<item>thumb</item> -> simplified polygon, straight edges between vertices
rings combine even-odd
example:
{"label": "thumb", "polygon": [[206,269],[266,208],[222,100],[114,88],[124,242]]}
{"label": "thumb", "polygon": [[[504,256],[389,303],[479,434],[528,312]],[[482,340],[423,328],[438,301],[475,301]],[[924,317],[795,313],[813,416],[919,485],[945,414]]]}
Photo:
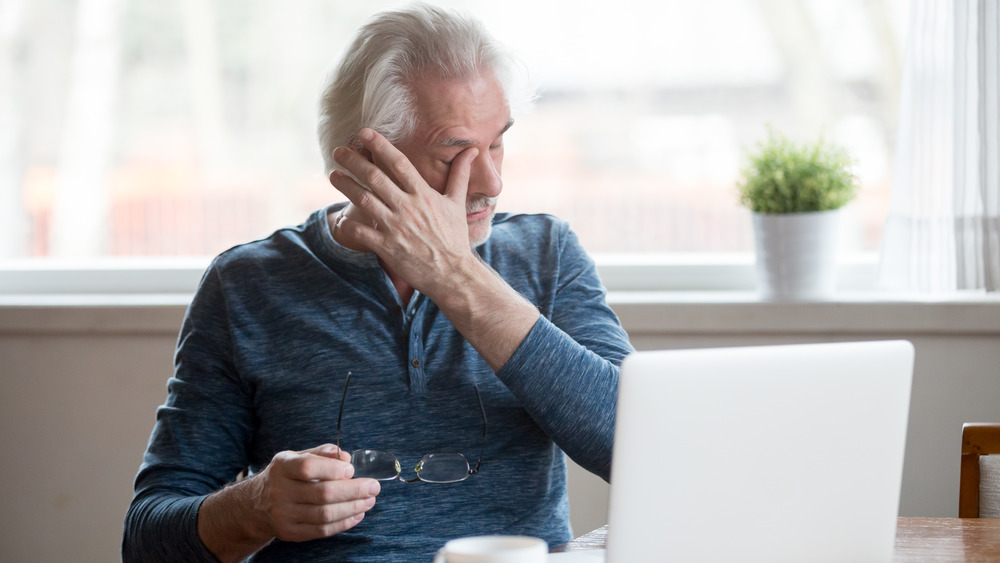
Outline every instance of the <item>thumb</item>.
{"label": "thumb", "polygon": [[447,197],[465,205],[471,175],[472,163],[479,154],[478,148],[469,148],[460,153],[453,162],[445,189],[444,194]]}

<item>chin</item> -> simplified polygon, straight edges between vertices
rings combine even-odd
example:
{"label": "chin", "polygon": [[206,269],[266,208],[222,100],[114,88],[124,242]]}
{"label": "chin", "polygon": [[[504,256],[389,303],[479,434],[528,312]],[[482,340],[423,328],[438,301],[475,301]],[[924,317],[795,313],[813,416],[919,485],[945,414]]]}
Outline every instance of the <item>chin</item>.
{"label": "chin", "polygon": [[492,228],[492,216],[483,220],[482,224],[470,225],[469,234],[470,246],[474,249],[480,246],[486,242],[490,236]]}

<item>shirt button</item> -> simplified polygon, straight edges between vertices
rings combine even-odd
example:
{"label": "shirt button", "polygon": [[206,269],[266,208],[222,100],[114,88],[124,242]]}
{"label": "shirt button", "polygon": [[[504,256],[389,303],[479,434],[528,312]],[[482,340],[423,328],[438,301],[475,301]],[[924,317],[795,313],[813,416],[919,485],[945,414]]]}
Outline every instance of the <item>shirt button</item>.
{"label": "shirt button", "polygon": [[414,358],[413,360],[412,358],[411,364],[413,367],[418,368],[420,367],[420,360],[416,358]]}

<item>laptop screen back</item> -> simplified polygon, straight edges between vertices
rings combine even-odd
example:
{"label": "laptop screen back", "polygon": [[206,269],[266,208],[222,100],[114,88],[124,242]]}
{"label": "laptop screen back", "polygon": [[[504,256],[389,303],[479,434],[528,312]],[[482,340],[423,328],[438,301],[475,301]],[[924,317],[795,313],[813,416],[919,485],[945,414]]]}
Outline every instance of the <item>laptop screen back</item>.
{"label": "laptop screen back", "polygon": [[890,561],[898,509],[914,352],[910,342],[893,341],[644,352],[634,353],[622,364],[612,467],[607,560],[611,563],[670,561]]}

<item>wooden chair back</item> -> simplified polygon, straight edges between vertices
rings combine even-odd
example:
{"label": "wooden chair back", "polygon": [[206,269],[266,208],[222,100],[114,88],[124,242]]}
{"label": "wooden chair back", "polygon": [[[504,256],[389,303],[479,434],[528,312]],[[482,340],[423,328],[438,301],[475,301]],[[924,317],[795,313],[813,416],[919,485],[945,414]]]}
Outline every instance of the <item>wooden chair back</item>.
{"label": "wooden chair back", "polygon": [[980,513],[980,455],[1000,454],[1000,423],[964,423],[963,428],[960,482],[959,518],[978,518]]}

